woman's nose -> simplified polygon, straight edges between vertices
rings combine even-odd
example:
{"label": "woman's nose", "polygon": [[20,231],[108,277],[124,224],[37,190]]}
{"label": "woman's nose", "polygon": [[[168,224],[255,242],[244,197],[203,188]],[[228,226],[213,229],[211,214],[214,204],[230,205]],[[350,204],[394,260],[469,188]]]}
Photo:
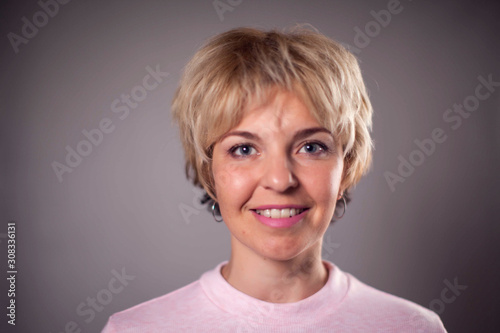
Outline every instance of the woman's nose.
{"label": "woman's nose", "polygon": [[265,166],[262,177],[262,186],[267,189],[271,189],[278,192],[284,192],[290,188],[295,188],[298,184],[298,180],[293,169],[293,164],[286,152],[278,153],[275,152],[266,157]]}

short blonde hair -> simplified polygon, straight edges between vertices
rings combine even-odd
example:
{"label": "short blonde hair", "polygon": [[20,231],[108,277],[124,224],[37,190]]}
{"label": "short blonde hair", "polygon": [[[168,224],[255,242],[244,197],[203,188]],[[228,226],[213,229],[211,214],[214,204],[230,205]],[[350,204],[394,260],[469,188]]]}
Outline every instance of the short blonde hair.
{"label": "short blonde hair", "polygon": [[237,28],[215,36],[197,51],[186,67],[174,97],[172,106],[173,118],[178,124],[186,161],[185,168],[186,176],[196,186],[202,187],[216,201],[215,185],[211,168],[213,146],[221,136],[239,124],[244,115],[245,107],[251,103],[264,103],[277,88],[293,92],[301,98],[317,121],[333,133],[343,148],[345,167],[341,186],[347,190],[354,186],[371,165],[373,144],[370,134],[372,123],[372,109],[356,58],[340,44],[309,28],[297,27],[287,32],[281,32],[276,30],[266,31],[250,28]]}

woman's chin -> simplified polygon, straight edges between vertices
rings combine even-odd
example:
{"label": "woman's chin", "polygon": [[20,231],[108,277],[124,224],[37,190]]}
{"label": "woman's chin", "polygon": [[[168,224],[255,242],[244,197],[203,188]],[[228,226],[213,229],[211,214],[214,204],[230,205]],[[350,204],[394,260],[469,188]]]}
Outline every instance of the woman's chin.
{"label": "woman's chin", "polygon": [[263,257],[271,260],[280,261],[284,261],[291,260],[303,253],[307,246],[301,244],[301,243],[297,238],[289,237],[286,239],[275,237],[273,239],[265,242],[260,246],[259,251]]}

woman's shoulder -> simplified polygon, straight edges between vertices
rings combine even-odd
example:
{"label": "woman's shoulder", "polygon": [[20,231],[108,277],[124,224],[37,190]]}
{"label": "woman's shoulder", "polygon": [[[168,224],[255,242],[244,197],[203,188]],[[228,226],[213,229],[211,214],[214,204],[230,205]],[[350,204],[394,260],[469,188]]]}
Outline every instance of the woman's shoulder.
{"label": "woman's shoulder", "polygon": [[199,279],[189,284],[166,294],[149,300],[119,312],[115,313],[109,317],[108,321],[102,333],[121,332],[126,332],[139,327],[144,328],[150,323],[168,323],[170,318],[174,318],[179,315],[185,310],[190,308],[190,304],[196,305],[200,300],[200,296],[202,292]]}

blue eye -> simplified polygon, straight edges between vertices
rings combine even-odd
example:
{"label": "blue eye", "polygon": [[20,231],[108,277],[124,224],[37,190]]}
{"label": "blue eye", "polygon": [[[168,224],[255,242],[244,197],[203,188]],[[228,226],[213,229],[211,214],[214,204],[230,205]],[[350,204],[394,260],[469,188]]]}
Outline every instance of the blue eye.
{"label": "blue eye", "polygon": [[250,145],[246,144],[241,144],[239,145],[233,146],[229,151],[229,152],[232,156],[239,157],[250,156],[253,149],[255,152],[255,148]]}
{"label": "blue eye", "polygon": [[311,154],[316,155],[323,152],[324,153],[329,151],[329,148],[325,145],[323,143],[317,142],[309,142],[305,144],[304,145],[299,152],[301,152],[304,148],[306,151],[304,152]]}

